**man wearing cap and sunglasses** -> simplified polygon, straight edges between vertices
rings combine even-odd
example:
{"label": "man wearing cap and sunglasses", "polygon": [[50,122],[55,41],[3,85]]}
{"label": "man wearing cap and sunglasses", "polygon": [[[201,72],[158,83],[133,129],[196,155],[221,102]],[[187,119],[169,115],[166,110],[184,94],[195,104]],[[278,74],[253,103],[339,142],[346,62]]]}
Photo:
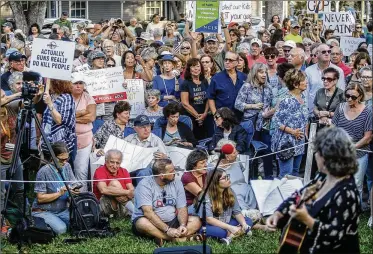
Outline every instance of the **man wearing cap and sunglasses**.
{"label": "man wearing cap and sunglasses", "polygon": [[302,38],[299,34],[300,30],[300,25],[297,23],[295,22],[291,24],[291,27],[290,34],[286,35],[284,39],[286,41],[291,40],[295,42],[296,43],[302,43],[303,39]]}
{"label": "man wearing cap and sunglasses", "polygon": [[339,78],[337,83],[337,87],[344,90],[346,86],[344,76],[342,69],[332,63],[331,62],[331,50],[327,44],[320,44],[317,49],[317,53],[318,63],[308,67],[305,71],[307,77],[307,81],[308,85],[306,90],[308,106],[310,116],[313,114],[314,104],[313,104],[316,93],[319,89],[324,87],[322,79],[323,75],[322,76],[323,71],[329,67],[335,68],[339,73]]}

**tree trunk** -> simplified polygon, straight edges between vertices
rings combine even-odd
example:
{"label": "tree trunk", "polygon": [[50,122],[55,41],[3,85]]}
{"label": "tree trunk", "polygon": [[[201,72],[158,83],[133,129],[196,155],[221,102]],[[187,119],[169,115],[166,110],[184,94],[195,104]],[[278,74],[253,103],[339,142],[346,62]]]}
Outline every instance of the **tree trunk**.
{"label": "tree trunk", "polygon": [[30,26],[35,23],[37,23],[41,28],[43,23],[45,16],[47,4],[46,1],[43,1],[29,2],[29,7],[26,13],[25,12],[23,8],[24,8],[21,1],[14,2],[9,0],[9,4],[12,10],[16,25],[17,29],[21,29],[25,34],[27,34]]}
{"label": "tree trunk", "polygon": [[265,24],[266,30],[271,23],[271,19],[273,15],[277,15],[280,16],[282,21],[284,17],[281,17],[282,16],[283,10],[283,1],[267,1],[263,4],[265,4]]}
{"label": "tree trunk", "polygon": [[174,15],[174,20],[176,20],[176,21],[180,20],[180,17],[178,9],[176,5],[176,3],[177,2],[173,1],[168,2],[170,3],[172,10],[172,11]]}

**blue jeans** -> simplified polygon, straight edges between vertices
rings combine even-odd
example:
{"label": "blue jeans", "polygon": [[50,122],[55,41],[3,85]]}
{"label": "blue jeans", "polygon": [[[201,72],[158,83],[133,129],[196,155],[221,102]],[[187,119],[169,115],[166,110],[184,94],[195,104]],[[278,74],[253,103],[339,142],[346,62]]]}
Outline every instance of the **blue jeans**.
{"label": "blue jeans", "polygon": [[[17,165],[15,171],[14,178],[11,180],[18,180],[23,181],[23,166],[19,157],[17,160]],[[15,192],[19,192],[23,191],[24,187],[24,183],[22,182],[15,182],[17,183],[12,183],[10,188],[7,189],[10,191]],[[1,207],[0,212],[3,209],[5,200],[6,189],[5,185],[7,184],[5,182],[1,182],[1,187],[0,198],[1,202],[0,203]],[[6,174],[7,176],[7,171],[10,170],[10,165],[1,164],[0,166],[1,174],[1,178],[2,180],[7,179]]]}
{"label": "blue jeans", "polygon": [[[209,237],[221,239],[222,238],[226,238],[228,234],[228,231],[222,228],[208,224],[206,226],[206,236]],[[231,219],[228,224],[233,226],[237,226],[240,225],[238,221],[234,218],[231,218]],[[248,226],[249,225],[251,228],[253,224],[250,218],[245,217],[245,220]],[[200,233],[202,233],[202,229],[201,227]]]}
{"label": "blue jeans", "polygon": [[299,170],[303,155],[297,155],[299,156],[295,156],[285,161],[278,159],[280,171],[278,178],[282,178],[286,175],[300,176],[299,175]]}
{"label": "blue jeans", "polygon": [[[262,142],[268,146],[266,150],[259,152],[258,155],[263,155],[270,154],[271,152],[271,135],[270,135],[268,130],[263,129],[260,131],[256,131],[254,135],[254,139]],[[273,157],[272,155],[266,156],[262,158],[264,171],[265,177],[265,179],[271,179],[273,176],[273,167],[272,160],[273,162]]]}
{"label": "blue jeans", "polygon": [[362,198],[363,187],[364,177],[366,173],[367,175],[368,161],[368,154],[365,154],[363,157],[359,158],[358,159],[358,171],[354,174],[356,185],[360,195],[360,198]]}
{"label": "blue jeans", "polygon": [[45,220],[46,224],[48,224],[56,234],[61,234],[66,233],[68,228],[70,219],[69,214],[69,210],[67,207],[67,209],[60,212],[51,212],[47,211],[39,212],[32,212],[33,216],[42,218]]}
{"label": "blue jeans", "polygon": [[367,182],[368,188],[369,194],[372,188],[373,182],[373,154],[369,154],[368,157],[368,163],[366,175],[367,175]]}

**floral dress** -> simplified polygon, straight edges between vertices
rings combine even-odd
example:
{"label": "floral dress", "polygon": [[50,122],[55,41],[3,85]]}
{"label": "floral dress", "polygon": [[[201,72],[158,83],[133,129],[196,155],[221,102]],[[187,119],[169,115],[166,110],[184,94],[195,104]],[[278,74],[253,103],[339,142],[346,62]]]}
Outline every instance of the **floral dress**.
{"label": "floral dress", "polygon": [[302,93],[303,104],[300,104],[298,100],[294,96],[289,93],[285,97],[279,104],[278,108],[272,119],[275,129],[271,141],[271,149],[273,152],[278,151],[281,146],[288,142],[296,146],[294,156],[300,155],[304,153],[304,146],[297,146],[305,143],[305,138],[298,140],[292,135],[282,131],[278,128],[282,125],[294,129],[301,129],[304,134],[308,120],[308,110],[304,95]]}

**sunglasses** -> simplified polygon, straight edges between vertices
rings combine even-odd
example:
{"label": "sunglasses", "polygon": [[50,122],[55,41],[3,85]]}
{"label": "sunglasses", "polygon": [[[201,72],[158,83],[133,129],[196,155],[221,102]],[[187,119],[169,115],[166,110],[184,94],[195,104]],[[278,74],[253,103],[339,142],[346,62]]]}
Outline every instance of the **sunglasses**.
{"label": "sunglasses", "polygon": [[316,54],[310,54],[310,56],[311,58],[316,57]]}
{"label": "sunglasses", "polygon": [[350,98],[355,101],[356,99],[357,101],[358,97],[353,95],[345,94],[345,96],[346,100],[350,99]]}
{"label": "sunglasses", "polygon": [[112,68],[110,67],[115,67],[115,65],[107,65],[107,67]]}
{"label": "sunglasses", "polygon": [[363,27],[356,27],[356,29],[361,29]]}
{"label": "sunglasses", "polygon": [[162,201],[164,205],[167,203],[167,199],[166,198],[167,194],[165,190],[163,190],[162,193],[162,197],[163,197]]}
{"label": "sunglasses", "polygon": [[290,52],[290,50],[282,50],[286,53]]}
{"label": "sunglasses", "polygon": [[323,54],[330,54],[331,52],[331,50],[324,50],[320,52]]}
{"label": "sunglasses", "polygon": [[190,49],[190,47],[181,47],[182,51],[184,49]]}
{"label": "sunglasses", "polygon": [[316,28],[314,28],[313,31],[318,31],[318,29]]}
{"label": "sunglasses", "polygon": [[276,57],[276,55],[274,54],[270,54],[272,55],[265,55],[265,59],[269,60],[271,57],[271,59],[275,59]]}
{"label": "sunglasses", "polygon": [[237,61],[237,59],[233,59],[225,58],[224,61],[226,62],[230,62],[231,63]]}
{"label": "sunglasses", "polygon": [[309,23],[304,24],[307,26],[311,26],[311,24]]}
{"label": "sunglasses", "polygon": [[220,178],[219,180],[229,181],[230,179],[230,174],[226,174],[226,175]]}
{"label": "sunglasses", "polygon": [[331,82],[337,80],[335,78],[323,77],[321,79],[323,82],[328,81],[326,82]]}
{"label": "sunglasses", "polygon": [[311,43],[306,43],[302,45],[306,46],[311,46],[313,44]]}

